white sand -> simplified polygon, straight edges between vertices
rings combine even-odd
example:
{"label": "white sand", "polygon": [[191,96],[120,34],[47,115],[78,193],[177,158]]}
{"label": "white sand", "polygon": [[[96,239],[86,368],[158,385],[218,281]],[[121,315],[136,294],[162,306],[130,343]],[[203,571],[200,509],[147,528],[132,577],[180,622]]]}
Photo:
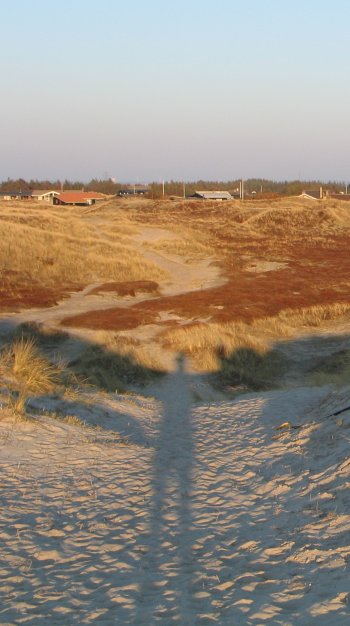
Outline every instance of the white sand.
{"label": "white sand", "polygon": [[[0,422],[1,496],[1,592],[0,625],[95,624],[103,626],[134,624],[225,625],[344,625],[349,623],[349,566],[350,550],[349,437],[350,413],[323,421],[318,419],[348,400],[332,393],[329,388],[299,389],[248,395],[231,402],[193,406],[191,400],[195,377],[180,370],[165,379],[156,398],[99,395],[86,400],[85,414],[90,422],[100,421],[112,431],[91,431],[46,418],[18,424],[6,419],[6,409]],[[275,430],[284,421],[304,427],[293,430]],[[114,429],[130,440],[126,446],[113,437]],[[66,414],[74,414],[73,405],[66,404]]]}

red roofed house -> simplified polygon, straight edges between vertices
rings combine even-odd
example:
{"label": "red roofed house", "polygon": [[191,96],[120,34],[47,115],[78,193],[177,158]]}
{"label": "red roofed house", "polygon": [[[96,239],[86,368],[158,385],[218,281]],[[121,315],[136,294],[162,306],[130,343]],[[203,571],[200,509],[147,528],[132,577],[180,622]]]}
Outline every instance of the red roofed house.
{"label": "red roofed house", "polygon": [[61,193],[53,198],[53,204],[58,205],[74,205],[83,206],[95,204],[97,200],[98,201],[104,200],[106,197],[105,195],[97,192],[71,191],[67,191]]}

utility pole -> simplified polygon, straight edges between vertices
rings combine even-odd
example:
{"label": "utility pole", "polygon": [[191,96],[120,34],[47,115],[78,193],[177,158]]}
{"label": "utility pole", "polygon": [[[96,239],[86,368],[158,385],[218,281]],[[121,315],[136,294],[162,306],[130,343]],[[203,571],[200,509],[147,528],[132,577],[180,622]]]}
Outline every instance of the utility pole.
{"label": "utility pole", "polygon": [[241,198],[243,202],[244,198],[244,181],[242,178],[241,184],[242,198]]}
{"label": "utility pole", "polygon": [[185,183],[183,183],[183,198],[185,198],[186,197],[185,192]]}
{"label": "utility pole", "polygon": [[165,195],[165,183],[163,179],[162,184],[162,194],[164,198]]}

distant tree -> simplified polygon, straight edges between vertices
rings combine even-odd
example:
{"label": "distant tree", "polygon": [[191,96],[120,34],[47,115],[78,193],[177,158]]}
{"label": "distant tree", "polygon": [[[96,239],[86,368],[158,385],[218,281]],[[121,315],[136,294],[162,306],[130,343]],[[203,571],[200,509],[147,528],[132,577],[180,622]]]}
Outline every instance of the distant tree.
{"label": "distant tree", "polygon": [[7,181],[2,182],[0,186],[0,190],[4,192],[9,192],[13,191],[18,192],[28,192],[30,191],[30,187],[28,182],[21,178],[15,180],[8,178]]}
{"label": "distant tree", "polygon": [[86,185],[86,189],[103,193],[110,195],[116,194],[122,187],[121,185],[115,182],[110,178],[105,180],[93,179]]}

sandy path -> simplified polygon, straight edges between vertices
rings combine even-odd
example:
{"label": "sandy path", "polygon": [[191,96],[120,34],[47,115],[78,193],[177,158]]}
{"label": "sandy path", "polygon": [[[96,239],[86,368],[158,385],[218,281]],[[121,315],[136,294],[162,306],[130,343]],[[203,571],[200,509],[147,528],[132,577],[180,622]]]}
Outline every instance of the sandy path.
{"label": "sandy path", "polygon": [[226,279],[220,276],[219,268],[213,263],[213,259],[190,260],[177,255],[151,250],[150,245],[159,241],[180,239],[179,235],[165,229],[145,227],[134,238],[140,252],[141,249],[144,257],[160,267],[168,274],[169,278],[161,283],[161,291],[163,296],[175,295],[208,288],[225,284]]}
{"label": "sandy path", "polygon": [[[0,315],[0,336],[6,337],[17,325],[27,322],[33,322],[52,329],[57,327],[68,331],[72,339],[60,345],[60,352],[63,358],[68,361],[78,356],[83,345],[97,342],[96,331],[82,328],[76,329],[64,327],[64,318],[88,312],[117,307],[127,308],[139,302],[144,302],[151,298],[149,294],[141,293],[133,297],[119,297],[114,293],[90,294],[92,290],[107,281],[86,286],[84,290],[73,293],[55,306],[47,308],[24,310],[17,313]],[[131,239],[138,254],[142,254],[147,261],[152,261],[166,273],[167,278],[159,282],[159,292],[161,296],[170,296],[213,287],[225,283],[225,278],[220,276],[220,269],[211,258],[191,260],[180,256],[151,250],[152,244],[159,241],[175,239],[179,236],[165,229],[146,227]],[[140,342],[148,350],[156,364],[168,371],[172,370],[173,358],[172,351],[163,347],[158,340],[158,335],[163,331],[163,327],[156,323],[141,325],[129,331],[121,332],[124,336]],[[176,321],[186,323],[190,321],[162,311],[159,316],[160,321],[176,318]],[[99,229],[99,222],[95,220],[94,227]]]}
{"label": "sandy path", "polygon": [[[145,227],[132,239],[136,251],[144,256],[145,260],[150,260],[167,274],[167,278],[159,283],[159,291],[162,296],[176,295],[192,291],[210,288],[225,283],[225,279],[220,276],[220,268],[213,263],[213,259],[190,260],[180,256],[153,251],[150,247],[154,242],[174,239],[179,237],[172,232],[165,229]],[[17,313],[0,315],[0,332],[7,333],[9,328],[25,322],[34,322],[52,327],[59,326],[65,318],[83,313],[117,307],[127,308],[139,302],[147,301],[151,296],[141,293],[133,297],[119,297],[113,293],[93,294],[89,293],[107,281],[87,285],[83,290],[73,293],[67,298],[59,302],[56,306],[26,310]],[[161,351],[155,340],[160,331],[158,325],[145,325],[132,330],[131,335],[153,346],[156,351],[169,363],[169,355]],[[87,340],[91,339],[92,333],[87,332]],[[78,332],[79,336],[85,335],[81,328]],[[160,317],[164,319],[168,316],[163,312]]]}
{"label": "sandy path", "polygon": [[[348,431],[331,420],[314,429],[312,421],[340,400],[330,396],[330,389],[302,389],[254,394],[233,401],[192,406],[191,399],[192,375],[180,368],[162,382],[156,398],[102,396],[94,402],[95,416],[130,438],[129,446],[106,441],[106,434],[80,429],[46,419],[44,427],[33,422],[15,428],[10,423],[0,422],[1,460],[1,595],[0,624],[56,625],[69,626],[74,624],[191,626],[207,624],[261,626],[346,625],[349,619],[349,573],[350,543]],[[275,428],[286,420],[306,427],[283,434]]]}
{"label": "sandy path", "polygon": [[[164,229],[150,228],[145,228],[133,239],[136,252],[141,252],[146,260],[150,260],[167,273],[167,278],[159,283],[159,291],[161,295],[176,295],[196,290],[205,289],[225,283],[225,279],[221,277],[219,267],[213,264],[213,258],[191,261],[178,255],[172,255],[154,251],[142,246],[146,243],[150,244],[158,240],[162,240],[167,236],[170,240],[175,237],[173,233]],[[128,308],[135,303],[149,300],[149,294],[140,294],[133,297],[119,297],[115,294],[96,294],[90,295],[90,292],[107,281],[103,280],[86,286],[83,290],[73,293],[55,306],[44,308],[33,309],[10,315],[12,322],[19,323],[23,320],[44,323],[57,324],[66,317],[92,310],[104,309],[117,306]]]}

